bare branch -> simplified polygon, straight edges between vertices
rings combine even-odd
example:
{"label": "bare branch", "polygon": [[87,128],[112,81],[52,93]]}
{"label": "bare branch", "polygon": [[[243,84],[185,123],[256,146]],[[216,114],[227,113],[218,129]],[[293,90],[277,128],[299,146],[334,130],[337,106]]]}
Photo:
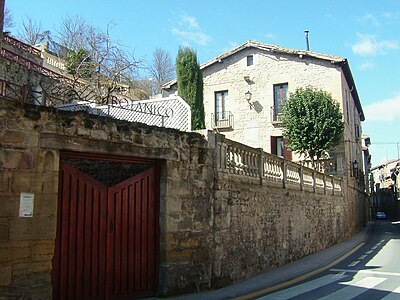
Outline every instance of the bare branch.
{"label": "bare branch", "polygon": [[158,94],[162,92],[162,85],[167,82],[171,80],[175,77],[175,67],[172,59],[169,53],[160,48],[156,48],[153,54],[153,59],[151,63],[148,68],[152,79],[154,83],[153,92]]}
{"label": "bare branch", "polygon": [[7,30],[8,30],[14,26],[13,17],[12,19],[11,11],[7,8],[9,7],[5,7],[4,16],[4,29]]}
{"label": "bare branch", "polygon": [[28,44],[33,45],[40,43],[41,43],[46,40],[50,40],[50,31],[46,30],[43,30],[41,23],[42,22],[37,22],[32,20],[31,18],[27,16],[23,21],[22,24],[22,30],[18,32],[19,36],[19,38],[23,41]]}

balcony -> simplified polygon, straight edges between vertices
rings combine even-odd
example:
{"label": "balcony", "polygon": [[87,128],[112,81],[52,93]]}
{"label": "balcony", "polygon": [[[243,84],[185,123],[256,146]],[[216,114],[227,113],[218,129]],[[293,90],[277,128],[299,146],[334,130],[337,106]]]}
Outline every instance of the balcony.
{"label": "balcony", "polygon": [[211,115],[211,119],[212,129],[223,129],[232,130],[233,128],[234,122],[234,118],[233,114],[229,111],[223,111],[225,112],[217,113],[218,114],[212,113]]}
{"label": "balcony", "polygon": [[271,109],[271,119],[273,124],[277,124],[282,123],[282,117],[283,115],[282,110],[282,106],[272,106]]}

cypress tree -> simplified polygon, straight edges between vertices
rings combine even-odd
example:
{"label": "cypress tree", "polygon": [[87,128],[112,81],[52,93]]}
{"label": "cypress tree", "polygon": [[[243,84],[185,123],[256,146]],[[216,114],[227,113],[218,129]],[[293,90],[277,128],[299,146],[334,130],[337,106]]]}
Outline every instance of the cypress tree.
{"label": "cypress tree", "polygon": [[180,48],[176,59],[176,70],[178,89],[178,95],[184,99],[188,103],[191,108],[192,114],[192,129],[196,130],[205,128],[205,123],[204,118],[205,118],[203,98],[203,79],[199,64],[197,60],[197,55],[195,51],[187,47],[183,48]]}

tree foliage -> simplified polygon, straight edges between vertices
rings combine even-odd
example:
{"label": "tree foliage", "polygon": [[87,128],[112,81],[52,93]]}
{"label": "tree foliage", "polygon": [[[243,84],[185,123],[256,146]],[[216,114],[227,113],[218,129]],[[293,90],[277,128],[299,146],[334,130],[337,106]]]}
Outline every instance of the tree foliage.
{"label": "tree foliage", "polygon": [[93,31],[95,31],[95,28],[86,22],[82,17],[78,16],[65,16],[62,20],[59,28],[57,32],[58,34],[57,39],[60,44],[68,49],[73,51],[77,51],[80,49],[84,49],[88,48],[88,43],[87,36],[93,35]]}
{"label": "tree foliage", "polygon": [[176,70],[178,89],[178,95],[184,99],[189,105],[192,111],[192,128],[196,130],[205,128],[203,94],[203,79],[201,70],[197,60],[197,55],[195,51],[187,47],[183,48],[180,48],[176,59]]}
{"label": "tree foliage", "polygon": [[296,151],[310,158],[314,165],[316,160],[320,159],[326,152],[339,144],[343,134],[344,125],[342,119],[342,114],[338,102],[335,101],[329,93],[310,87],[305,88],[300,88],[290,95],[289,99],[285,103],[283,113],[284,136],[288,141],[288,146],[292,151]]}

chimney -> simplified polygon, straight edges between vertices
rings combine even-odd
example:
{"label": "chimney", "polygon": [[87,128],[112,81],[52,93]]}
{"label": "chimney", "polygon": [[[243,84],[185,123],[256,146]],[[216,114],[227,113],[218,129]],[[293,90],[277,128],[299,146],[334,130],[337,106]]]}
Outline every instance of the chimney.
{"label": "chimney", "polygon": [[306,43],[306,49],[307,51],[311,50],[309,48],[309,30],[305,30],[304,33],[305,33]]}

